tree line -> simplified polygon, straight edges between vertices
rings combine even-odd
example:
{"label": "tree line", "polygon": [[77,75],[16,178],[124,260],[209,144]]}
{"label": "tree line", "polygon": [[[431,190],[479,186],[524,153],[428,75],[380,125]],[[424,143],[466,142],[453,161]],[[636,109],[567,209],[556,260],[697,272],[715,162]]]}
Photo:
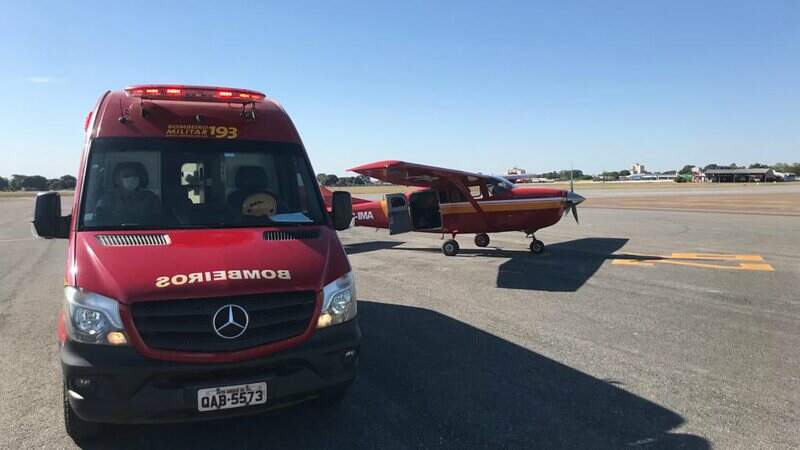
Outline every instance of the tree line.
{"label": "tree line", "polygon": [[[689,177],[691,180],[692,170],[696,166],[703,172],[714,169],[768,169],[770,168],[777,172],[786,173],[792,173],[800,175],[800,163],[778,163],[771,165],[756,162],[758,163],[753,163],[748,166],[732,163],[727,165],[714,163],[703,166],[687,164],[683,166],[680,170],[670,170],[662,172],[657,172],[657,174],[670,175],[679,175],[679,182],[687,179],[680,176]],[[606,171],[599,174],[597,178],[608,180],[618,180],[620,177],[632,175],[629,170],[622,170],[620,171]],[[652,172],[643,172],[649,174]]]}
{"label": "tree line", "polygon": [[71,175],[64,175],[55,179],[49,179],[40,175],[34,175],[30,176],[26,175],[14,174],[10,178],[0,177],[0,191],[23,191],[73,190],[76,185],[76,178]]}
{"label": "tree line", "polygon": [[320,185],[325,186],[354,186],[369,185],[374,184],[369,176],[360,175],[351,177],[339,177],[334,174],[327,174],[321,173],[317,175],[317,180]]}
{"label": "tree line", "polygon": [[549,179],[550,180],[567,180],[571,179],[578,180],[590,180],[594,178],[591,175],[585,174],[582,170],[578,169],[572,169],[568,170],[564,170],[547,172],[539,174],[531,174],[530,176],[532,177]]}

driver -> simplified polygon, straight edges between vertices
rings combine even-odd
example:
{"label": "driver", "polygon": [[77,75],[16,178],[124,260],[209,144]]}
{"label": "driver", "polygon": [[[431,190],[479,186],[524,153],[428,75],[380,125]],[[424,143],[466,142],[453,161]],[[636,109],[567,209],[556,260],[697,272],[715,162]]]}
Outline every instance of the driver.
{"label": "driver", "polygon": [[147,224],[152,224],[157,217],[160,210],[159,199],[154,193],[146,189],[149,179],[144,166],[139,162],[128,161],[117,164],[112,174],[112,188],[100,198],[96,207],[99,220],[106,224],[128,224],[132,225]]}

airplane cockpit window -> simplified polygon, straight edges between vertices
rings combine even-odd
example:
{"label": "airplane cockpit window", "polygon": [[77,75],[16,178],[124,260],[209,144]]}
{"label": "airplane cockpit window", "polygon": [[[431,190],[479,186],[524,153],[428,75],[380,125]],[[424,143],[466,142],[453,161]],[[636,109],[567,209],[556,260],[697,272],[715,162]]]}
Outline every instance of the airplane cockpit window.
{"label": "airplane cockpit window", "polygon": [[440,203],[451,203],[464,202],[468,201],[467,197],[456,187],[446,187],[438,189],[438,192]]}
{"label": "airplane cockpit window", "polygon": [[503,194],[511,190],[513,184],[507,180],[502,178],[497,177],[487,184],[487,188],[489,193],[492,197]]}
{"label": "airplane cockpit window", "polygon": [[393,208],[400,208],[404,207],[406,203],[404,197],[391,197],[390,200],[390,207]]}

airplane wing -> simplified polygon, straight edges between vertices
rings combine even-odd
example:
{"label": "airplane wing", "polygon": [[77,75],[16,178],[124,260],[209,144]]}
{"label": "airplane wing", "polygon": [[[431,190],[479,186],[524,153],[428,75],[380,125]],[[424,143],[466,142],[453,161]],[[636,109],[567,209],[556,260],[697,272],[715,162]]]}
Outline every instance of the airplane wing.
{"label": "airplane wing", "polygon": [[397,185],[428,187],[436,187],[453,183],[459,183],[467,187],[491,182],[497,179],[493,176],[407,162],[394,160],[386,160],[367,164],[349,169],[351,171]]}

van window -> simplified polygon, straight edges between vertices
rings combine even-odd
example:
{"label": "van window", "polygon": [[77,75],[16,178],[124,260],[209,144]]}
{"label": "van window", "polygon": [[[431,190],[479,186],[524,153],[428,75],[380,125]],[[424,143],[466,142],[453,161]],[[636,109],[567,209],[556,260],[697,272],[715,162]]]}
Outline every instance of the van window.
{"label": "van window", "polygon": [[84,184],[80,228],[88,230],[113,229],[153,229],[315,224],[324,223],[320,199],[302,148],[293,144],[241,141],[211,141],[164,139],[126,139],[98,138],[93,142]]}

